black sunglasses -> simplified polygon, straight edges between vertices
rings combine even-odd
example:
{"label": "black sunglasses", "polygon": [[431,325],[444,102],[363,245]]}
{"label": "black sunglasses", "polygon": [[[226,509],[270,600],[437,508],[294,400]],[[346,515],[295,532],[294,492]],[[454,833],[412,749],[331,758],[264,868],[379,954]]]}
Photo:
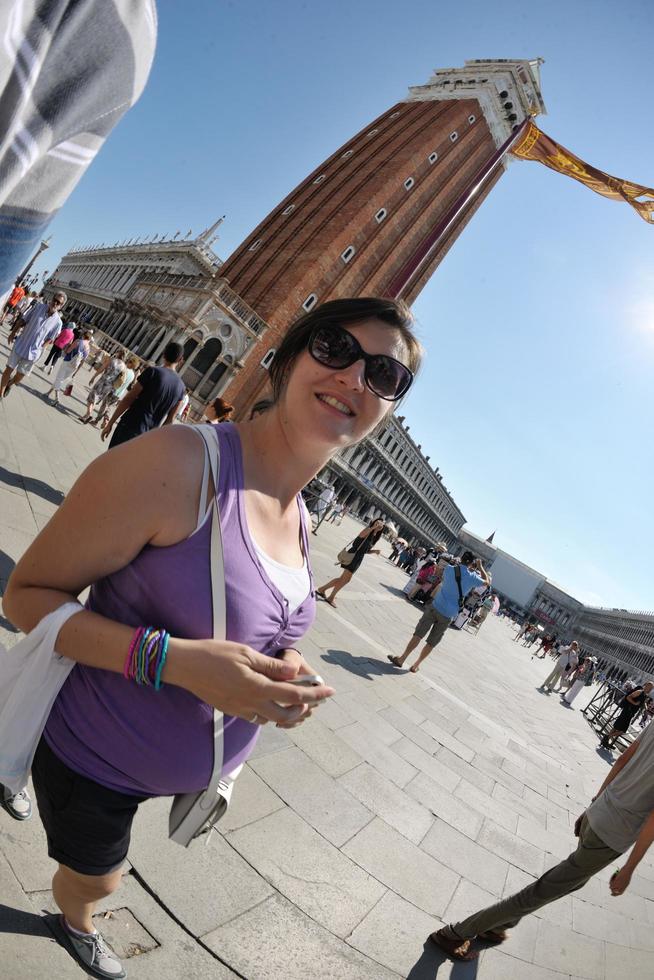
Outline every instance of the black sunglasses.
{"label": "black sunglasses", "polygon": [[388,355],[372,355],[363,350],[357,339],[338,323],[328,323],[316,327],[311,335],[308,346],[308,351],[317,362],[327,367],[337,370],[345,369],[361,359],[365,362],[364,377],[367,387],[382,400],[396,401],[406,394],[413,381],[413,373],[402,362]]}

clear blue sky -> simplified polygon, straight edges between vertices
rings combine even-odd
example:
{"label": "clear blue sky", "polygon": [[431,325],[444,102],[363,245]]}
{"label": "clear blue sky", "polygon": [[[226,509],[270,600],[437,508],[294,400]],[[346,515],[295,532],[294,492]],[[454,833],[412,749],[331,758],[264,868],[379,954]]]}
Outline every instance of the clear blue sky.
{"label": "clear blue sky", "polygon": [[[402,409],[417,440],[442,472],[472,531],[486,535],[496,528],[496,543],[590,603],[654,609],[654,585],[647,571],[654,548],[651,429],[654,356],[654,231],[626,205],[610,202],[535,163],[514,162],[435,274],[414,308],[428,356],[421,378]],[[224,212],[227,216],[217,247],[223,259],[270,209],[334,149],[439,67],[460,66],[466,58],[545,57],[541,81],[549,115],[538,120],[548,134],[596,166],[617,176],[654,186],[651,43],[654,13],[650,0],[554,0],[545,7],[512,2],[446,4],[425,0],[304,0],[159,0],[159,41],[153,72],[143,98],[122,122],[51,228],[54,239],[39,268],[50,268],[72,245],[110,242],[148,233],[198,232]]]}

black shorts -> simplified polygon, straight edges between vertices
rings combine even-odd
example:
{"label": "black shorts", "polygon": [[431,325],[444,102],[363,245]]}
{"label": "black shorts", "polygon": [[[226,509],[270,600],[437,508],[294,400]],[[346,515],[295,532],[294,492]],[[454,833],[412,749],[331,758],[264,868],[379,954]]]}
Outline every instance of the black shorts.
{"label": "black shorts", "polygon": [[55,755],[42,736],[32,766],[32,778],[40,816],[46,833],[49,857],[79,873],[87,875],[104,875],[116,870],[123,864],[128,852],[132,822],[139,803],[149,797],[121,793],[105,787],[73,771]]}

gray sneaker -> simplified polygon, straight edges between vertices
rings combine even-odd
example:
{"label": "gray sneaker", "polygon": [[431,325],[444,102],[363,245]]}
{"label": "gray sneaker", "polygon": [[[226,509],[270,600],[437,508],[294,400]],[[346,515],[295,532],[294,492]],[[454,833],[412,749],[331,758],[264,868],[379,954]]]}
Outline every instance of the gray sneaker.
{"label": "gray sneaker", "polygon": [[9,795],[8,790],[2,786],[3,797],[1,804],[6,811],[15,819],[21,821],[29,819],[32,815],[32,804],[28,791],[24,789],[13,795]]}
{"label": "gray sneaker", "polygon": [[91,975],[108,980],[120,980],[127,975],[117,955],[109,948],[101,934],[97,932],[89,935],[77,935],[69,929],[62,914],[59,918],[57,923],[70,950],[78,961]]}

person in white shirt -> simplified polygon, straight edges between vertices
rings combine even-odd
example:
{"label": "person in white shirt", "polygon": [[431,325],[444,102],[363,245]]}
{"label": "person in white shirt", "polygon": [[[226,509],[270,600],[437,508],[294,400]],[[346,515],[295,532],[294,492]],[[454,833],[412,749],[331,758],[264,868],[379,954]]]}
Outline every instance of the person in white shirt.
{"label": "person in white shirt", "polygon": [[578,654],[579,646],[577,641],[572,641],[571,645],[561,647],[555,666],[550,674],[538,689],[549,693],[555,690],[555,685],[559,683],[559,690],[561,690],[564,677],[566,673],[570,673],[578,664]]}

